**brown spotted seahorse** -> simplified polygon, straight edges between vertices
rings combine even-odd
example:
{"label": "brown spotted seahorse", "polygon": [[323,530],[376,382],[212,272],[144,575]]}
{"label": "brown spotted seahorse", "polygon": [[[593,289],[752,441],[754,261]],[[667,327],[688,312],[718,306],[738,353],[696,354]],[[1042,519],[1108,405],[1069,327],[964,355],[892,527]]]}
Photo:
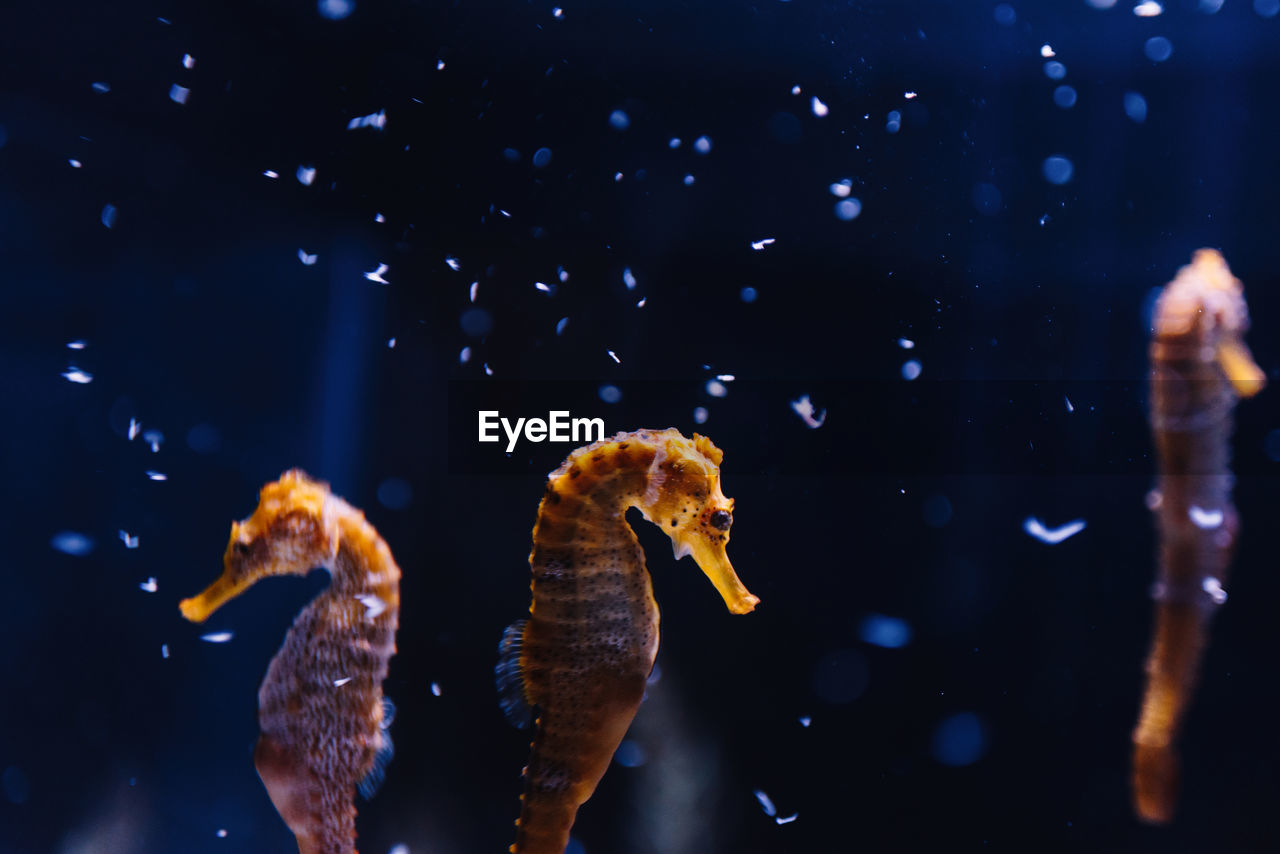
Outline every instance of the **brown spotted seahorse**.
{"label": "brown spotted seahorse", "polygon": [[222,575],[202,593],[180,603],[184,617],[198,623],[260,579],[272,575],[304,575],[319,566],[330,572],[332,583],[299,614],[259,688],[260,735],[253,760],[274,805],[296,838],[300,854],[352,854],[355,850],[355,789],[367,797],[378,787],[393,748],[388,731],[392,708],[382,695],[382,683],[395,650],[400,572],[387,545],[360,511],[296,469],[262,488],[258,508],[247,520],[233,523]]}
{"label": "brown spotted seahorse", "polygon": [[508,627],[501,645],[496,679],[509,718],[527,725],[531,706],[538,711],[516,839],[510,851],[520,854],[563,854],[579,807],[592,795],[640,706],[659,644],[659,615],[642,549],[624,514],[633,506],[670,536],[677,559],[690,554],[734,613],[749,613],[759,601],[740,583],[726,554],[734,503],[721,492],[719,468],[723,454],[708,438],[695,434],[691,441],[674,429],[622,433],[573,452],[549,477],[534,529],[531,559],[533,597],[529,617]]}
{"label": "brown spotted seahorse", "polygon": [[1256,395],[1266,381],[1242,338],[1249,325],[1242,287],[1217,251],[1202,248],[1163,291],[1156,304],[1150,353],[1151,423],[1159,461],[1158,484],[1151,496],[1159,533],[1159,576],[1152,590],[1156,605],[1154,637],[1146,667],[1147,685],[1138,724],[1133,734],[1133,789],[1135,812],[1144,822],[1165,823],[1173,818],[1178,786],[1178,765],[1175,743],[1195,686],[1212,613],[1227,599],[1223,588],[1239,528],[1231,496],[1233,481],[1229,461],[1234,407],[1239,397]]}

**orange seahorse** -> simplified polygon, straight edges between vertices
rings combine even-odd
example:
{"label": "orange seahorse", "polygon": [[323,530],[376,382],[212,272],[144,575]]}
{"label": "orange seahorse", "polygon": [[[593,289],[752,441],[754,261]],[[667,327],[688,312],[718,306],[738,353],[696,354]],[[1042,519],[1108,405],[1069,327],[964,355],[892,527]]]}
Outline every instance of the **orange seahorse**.
{"label": "orange seahorse", "polygon": [[1266,382],[1242,338],[1249,325],[1242,287],[1218,252],[1202,248],[1163,291],[1156,304],[1150,355],[1151,423],[1159,460],[1158,484],[1152,497],[1159,535],[1159,577],[1152,590],[1156,605],[1155,634],[1146,667],[1147,685],[1139,720],[1133,735],[1133,791],[1136,814],[1147,823],[1165,823],[1173,818],[1178,786],[1178,766],[1175,743],[1196,682],[1212,613],[1227,599],[1223,587],[1239,527],[1231,496],[1233,478],[1228,466],[1234,407],[1238,397],[1255,395]]}
{"label": "orange seahorse", "polygon": [[222,575],[200,595],[180,602],[182,614],[198,623],[264,576],[304,575],[317,566],[329,570],[332,583],[298,615],[259,690],[260,737],[254,755],[255,766],[276,809],[296,837],[300,854],[352,854],[355,850],[355,789],[369,798],[380,783],[393,749],[388,730],[393,707],[382,697],[382,683],[394,651],[399,605],[399,570],[387,545],[362,513],[297,469],[262,487],[258,509],[242,522],[233,522]]}
{"label": "orange seahorse", "polygon": [[691,555],[734,613],[749,613],[759,601],[740,582],[726,554],[734,503],[721,492],[719,470],[723,454],[708,438],[695,434],[691,441],[674,429],[627,432],[574,451],[548,479],[534,531],[530,559],[533,595],[529,618],[509,626],[501,643],[497,680],[506,713],[517,725],[527,725],[533,706],[538,712],[515,843],[509,850],[521,854],[563,854],[579,807],[592,795],[640,706],[658,647],[659,616],[642,550],[623,514],[633,506],[672,538],[676,558]]}

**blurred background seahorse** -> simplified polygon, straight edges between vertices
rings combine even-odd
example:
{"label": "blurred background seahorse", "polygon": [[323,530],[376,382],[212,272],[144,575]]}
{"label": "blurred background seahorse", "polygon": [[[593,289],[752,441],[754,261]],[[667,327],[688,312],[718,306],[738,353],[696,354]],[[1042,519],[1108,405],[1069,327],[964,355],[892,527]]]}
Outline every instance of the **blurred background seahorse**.
{"label": "blurred background seahorse", "polygon": [[386,543],[358,510],[297,469],[264,486],[256,512],[244,521],[233,523],[222,575],[202,593],[181,603],[182,614],[198,623],[258,580],[271,575],[304,575],[317,566],[330,572],[331,584],[299,613],[259,690],[260,736],[253,759],[275,807],[297,839],[300,854],[352,854],[355,850],[355,790],[369,797],[380,783],[393,749],[389,734],[391,706],[382,696],[382,683],[395,650],[400,572]]}
{"label": "blurred background seahorse", "polygon": [[1211,615],[1227,598],[1223,588],[1240,525],[1231,496],[1233,481],[1229,463],[1234,408],[1239,397],[1253,396],[1266,382],[1242,337],[1249,323],[1242,287],[1218,252],[1202,248],[1163,291],[1156,304],[1150,353],[1151,424],[1159,459],[1158,483],[1150,502],[1158,520],[1159,568],[1152,595],[1156,602],[1155,632],[1147,664],[1147,685],[1140,718],[1133,735],[1133,788],[1135,809],[1140,819],[1154,824],[1171,821],[1175,809],[1179,775],[1175,742],[1196,684]]}
{"label": "blurred background seahorse", "polygon": [[533,600],[529,617],[508,627],[501,644],[496,680],[509,719],[526,726],[535,706],[538,713],[513,852],[521,854],[563,854],[578,809],[593,793],[639,708],[658,648],[659,616],[641,546],[624,515],[633,506],[671,537],[677,559],[690,554],[735,614],[750,612],[759,601],[740,583],[726,554],[734,503],[720,491],[719,468],[723,454],[708,438],[695,434],[691,441],[674,429],[627,432],[574,451],[548,479],[534,531],[531,558]]}

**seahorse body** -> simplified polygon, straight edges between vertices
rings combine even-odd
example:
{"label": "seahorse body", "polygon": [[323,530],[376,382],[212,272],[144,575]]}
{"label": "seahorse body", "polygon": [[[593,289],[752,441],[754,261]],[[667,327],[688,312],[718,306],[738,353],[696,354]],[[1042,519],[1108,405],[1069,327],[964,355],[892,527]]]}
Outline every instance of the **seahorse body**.
{"label": "seahorse body", "polygon": [[1159,460],[1156,510],[1159,539],[1159,576],[1152,593],[1156,602],[1155,633],[1146,667],[1147,685],[1139,721],[1134,732],[1133,785],[1135,811],[1144,822],[1165,823],[1173,818],[1178,786],[1178,766],[1175,743],[1194,688],[1212,614],[1227,597],[1223,589],[1239,526],[1231,495],[1233,480],[1229,467],[1229,443],[1237,398],[1256,394],[1266,382],[1242,338],[1249,325],[1242,287],[1218,252],[1203,248],[1164,290],[1156,303],[1151,348],[1151,422]]}
{"label": "seahorse body", "polygon": [[539,709],[516,840],[509,850],[523,854],[563,854],[578,808],[591,796],[636,713],[658,650],[659,617],[641,547],[623,514],[633,506],[671,537],[677,558],[691,554],[733,613],[749,613],[759,601],[739,581],[726,554],[734,502],[722,494],[718,472],[723,453],[707,438],[695,434],[691,441],[673,429],[625,433],[574,451],[549,478],[534,530],[531,556],[533,599],[528,620],[513,624],[504,640],[497,678],[511,717],[518,719],[523,702]]}
{"label": "seahorse body", "polygon": [[313,567],[323,567],[331,573],[331,584],[300,612],[258,691],[260,735],[254,762],[273,804],[297,839],[300,854],[352,854],[355,850],[355,788],[371,795],[391,754],[389,706],[383,699],[381,685],[395,650],[400,572],[387,545],[359,511],[296,469],[262,488],[258,509],[246,521],[233,523],[222,575],[204,592],[181,603],[182,614],[198,623],[258,580],[271,575],[306,575]]}

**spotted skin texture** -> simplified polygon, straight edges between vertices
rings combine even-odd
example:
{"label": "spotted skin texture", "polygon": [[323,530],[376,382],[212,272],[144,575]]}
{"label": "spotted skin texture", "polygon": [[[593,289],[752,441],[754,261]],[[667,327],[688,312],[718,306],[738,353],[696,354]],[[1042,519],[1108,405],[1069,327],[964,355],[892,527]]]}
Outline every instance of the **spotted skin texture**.
{"label": "spotted skin texture", "polygon": [[258,580],[272,575],[304,575],[317,566],[329,570],[332,583],[299,613],[259,690],[260,736],[253,760],[274,805],[296,838],[300,854],[355,854],[355,790],[390,744],[384,729],[382,687],[396,643],[400,572],[387,545],[359,511],[297,469],[262,488],[258,509],[248,519],[233,524],[222,575],[204,592],[181,603],[182,615],[198,623]]}
{"label": "spotted skin texture", "polygon": [[523,854],[563,854],[579,807],[592,795],[638,709],[659,645],[659,616],[642,550],[623,514],[633,506],[671,537],[677,558],[691,554],[735,614],[750,612],[759,601],[739,581],[725,553],[734,504],[721,493],[718,472],[723,453],[707,438],[695,434],[692,441],[672,429],[625,432],[573,452],[549,477],[533,534],[531,609],[523,633],[519,663],[527,702],[539,710],[515,842],[509,850]]}
{"label": "spotted skin texture", "polygon": [[1233,478],[1229,466],[1233,413],[1238,398],[1256,394],[1266,382],[1243,340],[1249,321],[1242,288],[1218,252],[1203,248],[1164,290],[1156,303],[1150,352],[1151,425],[1159,463],[1157,490],[1153,493],[1159,541],[1158,578],[1153,589],[1156,606],[1154,637],[1146,667],[1147,683],[1139,720],[1133,734],[1133,796],[1136,815],[1146,823],[1163,824],[1173,820],[1179,783],[1176,741],[1196,684],[1212,614],[1225,599],[1223,591],[1240,524],[1231,497]]}

